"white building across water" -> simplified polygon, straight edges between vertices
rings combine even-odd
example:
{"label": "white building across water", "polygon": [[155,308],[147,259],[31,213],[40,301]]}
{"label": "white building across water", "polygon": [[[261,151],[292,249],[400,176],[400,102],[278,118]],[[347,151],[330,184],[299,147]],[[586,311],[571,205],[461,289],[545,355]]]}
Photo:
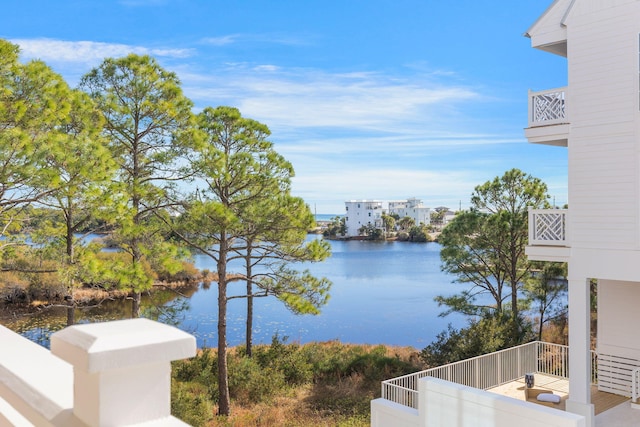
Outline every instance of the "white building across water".
{"label": "white building across water", "polygon": [[383,210],[382,201],[352,200],[345,202],[345,221],[348,237],[359,236],[361,228],[370,225],[374,226],[376,228],[383,228],[382,216]]}
{"label": "white building across water", "polygon": [[421,200],[416,198],[411,198],[404,201],[392,201],[388,202],[388,215],[396,214],[401,218],[408,217],[414,220],[416,225],[430,225],[430,217],[431,209],[424,206]]}

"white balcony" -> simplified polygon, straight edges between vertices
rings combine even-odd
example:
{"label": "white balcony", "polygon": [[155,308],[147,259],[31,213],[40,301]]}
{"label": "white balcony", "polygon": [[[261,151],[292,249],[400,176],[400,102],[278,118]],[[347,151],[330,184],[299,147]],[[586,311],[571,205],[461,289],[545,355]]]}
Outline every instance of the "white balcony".
{"label": "white balcony", "polygon": [[[410,427],[427,427],[445,425],[458,425],[517,426],[522,427],[546,425],[574,427],[585,425],[583,417],[564,411],[564,404],[568,396],[569,350],[567,346],[538,342],[533,342],[512,348],[416,373],[385,381],[382,385],[382,398],[372,401],[371,427],[395,426]],[[631,420],[618,426],[634,426],[640,413],[630,406],[628,397],[600,391],[595,384],[598,380],[598,358],[596,352],[591,351],[591,364],[592,402],[595,408],[596,426],[609,425],[605,420],[610,419],[610,411],[615,411],[616,419]],[[545,404],[525,395],[524,375],[532,372],[536,379],[534,388],[546,390],[562,397],[559,404]],[[602,375],[609,376],[609,370],[605,366]],[[627,379],[630,387],[632,375],[629,370]]]}
{"label": "white balcony", "polygon": [[528,216],[529,243],[525,250],[527,255],[531,260],[544,261],[567,262],[569,257],[571,246],[568,223],[568,210],[564,209],[529,209]]}
{"label": "white balcony", "polygon": [[0,426],[86,427],[101,426],[188,426],[170,415],[170,403],[171,361],[196,356],[196,342],[193,336],[172,327],[145,319],[128,320],[73,326],[51,335],[51,352],[0,325]]}
{"label": "white balcony", "polygon": [[525,136],[530,143],[535,143],[559,146],[568,146],[569,128],[567,102],[566,98],[567,88],[559,88],[536,92],[529,91],[528,128],[525,129]]}

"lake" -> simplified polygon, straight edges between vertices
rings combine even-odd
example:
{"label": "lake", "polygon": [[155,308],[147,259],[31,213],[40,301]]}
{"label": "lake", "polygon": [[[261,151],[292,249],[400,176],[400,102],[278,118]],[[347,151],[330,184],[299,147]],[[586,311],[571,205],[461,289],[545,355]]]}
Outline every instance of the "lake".
{"label": "lake", "polygon": [[[433,300],[436,295],[449,295],[461,290],[461,285],[452,284],[453,277],[440,271],[440,245],[436,243],[330,241],[333,255],[324,262],[305,265],[314,275],[328,277],[333,283],[330,300],[319,315],[295,315],[274,297],[256,298],[254,305],[254,343],[270,343],[273,336],[288,337],[289,342],[305,342],[335,340],[351,343],[401,345],[422,349],[451,323],[455,327],[462,327],[467,322],[463,316],[453,314],[441,319],[438,315],[442,311]],[[147,300],[146,316],[172,323],[196,336],[199,346],[217,346],[217,286],[213,282],[209,288],[201,287],[189,296],[177,297],[172,292],[163,292],[155,297],[161,309],[158,313]],[[43,345],[48,345],[49,334],[65,326],[65,308],[46,310],[39,314],[3,323],[12,329]],[[233,299],[228,304],[228,343],[233,346],[244,343],[245,333],[246,303],[245,299]],[[89,310],[77,310],[76,318],[78,322],[100,321],[126,317],[129,312],[129,302],[107,302],[100,307]],[[199,254],[194,260],[198,268],[215,271],[215,265],[211,259]],[[242,293],[246,284],[240,282],[229,285],[229,294]],[[321,238],[310,234],[309,238]]]}

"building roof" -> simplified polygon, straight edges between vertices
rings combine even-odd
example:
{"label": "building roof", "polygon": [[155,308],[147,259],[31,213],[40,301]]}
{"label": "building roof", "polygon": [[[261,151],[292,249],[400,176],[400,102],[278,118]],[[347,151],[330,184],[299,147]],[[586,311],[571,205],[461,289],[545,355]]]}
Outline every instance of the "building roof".
{"label": "building roof", "polygon": [[566,21],[577,0],[555,0],[524,34],[524,36],[529,37],[532,41],[532,46],[546,51],[566,57],[567,53],[566,46]]}

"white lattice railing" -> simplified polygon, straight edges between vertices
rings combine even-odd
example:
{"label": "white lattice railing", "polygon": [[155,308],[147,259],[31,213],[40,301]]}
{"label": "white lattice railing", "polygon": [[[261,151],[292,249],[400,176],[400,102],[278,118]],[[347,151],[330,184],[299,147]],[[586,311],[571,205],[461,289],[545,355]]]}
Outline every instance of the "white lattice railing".
{"label": "white lattice railing", "polygon": [[529,236],[529,245],[556,246],[570,246],[567,223],[568,210],[554,209],[530,209],[528,213],[529,226],[528,224]]}
{"label": "white lattice railing", "polygon": [[[540,373],[561,378],[568,378],[569,372],[569,350],[566,346],[536,341],[500,351],[388,380],[382,383],[382,398],[392,401],[399,404],[417,409],[418,395],[418,380],[427,376],[434,377],[460,384],[484,390],[520,379],[527,373]],[[597,357],[595,351],[591,351],[591,383],[597,383]]]}
{"label": "white lattice railing", "polygon": [[566,87],[561,88],[535,92],[529,91],[529,127],[542,126],[555,124],[568,123],[567,117],[566,98]]}

